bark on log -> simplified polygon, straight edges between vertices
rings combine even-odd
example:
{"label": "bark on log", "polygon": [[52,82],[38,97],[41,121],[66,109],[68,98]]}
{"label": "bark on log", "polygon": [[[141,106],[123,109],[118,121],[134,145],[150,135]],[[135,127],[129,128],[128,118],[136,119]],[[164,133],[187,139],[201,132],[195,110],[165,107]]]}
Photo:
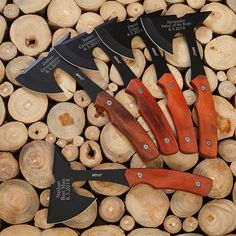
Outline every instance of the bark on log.
{"label": "bark on log", "polygon": [[126,215],[122,217],[120,221],[120,225],[121,229],[123,229],[125,231],[129,231],[133,230],[133,229],[135,226],[135,221],[133,217],[129,215]]}
{"label": "bark on log", "polygon": [[55,224],[48,224],[47,222],[48,210],[49,209],[45,208],[40,210],[35,214],[34,221],[34,225],[39,228],[44,229],[48,229],[54,227]]}
{"label": "bark on log", "polygon": [[124,231],[119,228],[118,226],[112,225],[103,225],[101,226],[96,226],[89,229],[85,231],[80,235],[82,236],[125,236]]}
{"label": "bark on log", "polygon": [[164,225],[164,229],[168,232],[172,234],[175,234],[179,232],[182,228],[182,223],[181,221],[177,216],[173,215],[168,215],[165,219],[163,225]]}
{"label": "bark on log", "polygon": [[2,59],[4,61],[9,61],[11,60],[17,56],[17,49],[15,45],[11,42],[3,42],[0,46],[0,59]]}
{"label": "bark on log", "polygon": [[14,88],[12,84],[9,82],[7,81],[1,84],[0,85],[0,97],[1,95],[4,99],[5,98],[9,96],[14,92]]}
{"label": "bark on log", "polygon": [[26,235],[35,236],[42,236],[41,233],[40,229],[39,229],[36,227],[30,225],[24,224],[20,224],[22,225],[13,225],[6,228],[1,232],[1,236],[10,236],[15,235],[22,236]]}
{"label": "bark on log", "polygon": [[48,126],[44,123],[40,121],[38,122],[36,122],[30,125],[28,129],[28,134],[30,138],[34,140],[34,139],[39,140],[45,139],[47,136],[49,131]]}
{"label": "bark on log", "polygon": [[198,225],[198,220],[194,217],[187,217],[183,222],[183,230],[186,232],[193,232],[197,229]]}

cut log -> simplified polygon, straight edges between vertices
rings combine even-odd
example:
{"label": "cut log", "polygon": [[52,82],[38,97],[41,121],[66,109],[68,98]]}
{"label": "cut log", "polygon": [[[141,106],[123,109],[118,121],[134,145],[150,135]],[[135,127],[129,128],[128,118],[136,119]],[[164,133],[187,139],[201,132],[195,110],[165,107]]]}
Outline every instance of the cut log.
{"label": "cut log", "polygon": [[139,228],[135,229],[130,233],[126,236],[142,236],[146,235],[151,236],[170,236],[170,234],[164,231],[158,229],[152,228]]}
{"label": "cut log", "polygon": [[0,96],[4,97],[4,98],[8,97],[14,92],[14,88],[12,84],[9,82],[7,81],[1,84],[0,85]]}
{"label": "cut log", "polygon": [[0,97],[0,127],[2,125],[5,119],[6,113],[6,111],[3,99]]}
{"label": "cut log", "polygon": [[75,103],[82,108],[84,108],[88,107],[91,102],[91,100],[89,96],[88,95],[85,90],[79,90],[74,93],[74,97],[73,98]]}
{"label": "cut log", "polygon": [[12,4],[7,4],[4,8],[3,13],[6,19],[11,20],[12,20],[18,17],[20,13],[19,7],[15,4],[14,3]]}
{"label": "cut log", "polygon": [[145,13],[147,14],[160,10],[165,10],[167,9],[167,5],[165,1],[166,0],[161,0],[157,1],[153,0],[144,0],[143,4]]}
{"label": "cut log", "polygon": [[2,61],[0,59],[0,84],[2,82],[5,76],[5,67]]}
{"label": "cut log", "polygon": [[231,170],[233,175],[236,176],[236,161],[232,161],[234,162],[231,162],[230,167]]}
{"label": "cut log", "polygon": [[[129,188],[126,186],[114,183],[109,182],[95,181],[89,181],[89,184],[92,189],[97,193],[107,196],[119,196],[128,191]],[[111,169],[123,169],[126,167],[122,165],[117,163],[103,163],[94,168],[94,170]]]}
{"label": "cut log", "polygon": [[56,141],[56,136],[54,134],[50,133],[46,136],[45,141],[46,141],[52,144],[54,144]]}
{"label": "cut log", "polygon": [[103,23],[104,23],[103,18],[99,15],[95,13],[91,12],[85,12],[87,13],[83,13],[79,18],[78,22],[76,26],[76,29],[80,34],[85,32],[90,33],[94,30],[95,27]]}
{"label": "cut log", "polygon": [[236,206],[232,201],[225,199],[221,199],[217,200],[213,200],[204,205],[201,210],[198,216],[199,225],[202,231],[208,235],[225,235],[235,230],[236,228]]}
{"label": "cut log", "polygon": [[118,88],[118,85],[114,83],[110,83],[108,86],[108,89],[113,92],[117,92]]}
{"label": "cut log", "polygon": [[[77,216],[72,219],[68,221],[64,222],[64,224],[72,228],[74,228],[83,229],[88,227],[93,224],[96,218],[97,214],[97,202],[95,201],[92,205],[88,206],[90,207],[88,208]],[[74,188],[74,191],[78,194],[86,197],[90,197],[94,198],[95,197],[92,193],[85,189],[79,188]]]}
{"label": "cut log", "polygon": [[22,236],[26,235],[35,236],[42,236],[41,233],[40,229],[39,229],[36,227],[29,225],[23,224],[21,225],[13,225],[6,228],[2,231],[1,232],[1,236],[10,236],[15,235]]}
{"label": "cut log", "polygon": [[8,104],[8,110],[11,116],[16,120],[26,123],[32,123],[37,121],[43,118],[47,112],[48,102],[47,96],[45,95],[35,93],[23,88],[19,88],[11,95]]}
{"label": "cut log", "polygon": [[193,232],[197,229],[198,225],[198,220],[194,217],[187,217],[183,222],[183,230],[186,232]]}
{"label": "cut log", "polygon": [[9,61],[15,57],[17,56],[17,49],[15,45],[11,42],[3,42],[0,46],[0,58],[4,61]]}
{"label": "cut log", "polygon": [[204,26],[200,26],[200,27],[196,29],[195,36],[196,34],[196,39],[202,44],[206,44],[211,41],[213,37],[213,33],[212,30]]}
{"label": "cut log", "polygon": [[22,12],[26,14],[39,12],[43,10],[49,4],[50,0],[41,0],[37,1],[33,0],[13,0],[14,3],[19,7]]}
{"label": "cut log", "polygon": [[234,84],[236,84],[236,66],[231,68],[227,71],[227,79]]}
{"label": "cut log", "polygon": [[54,150],[53,145],[45,141],[37,140],[26,144],[21,150],[19,158],[19,161],[20,169],[23,175],[28,182],[32,185],[38,188],[42,189],[50,187],[54,181],[54,178],[52,174],[52,169],[54,154]]}
{"label": "cut log", "polygon": [[19,83],[14,79],[19,75],[32,64],[36,61],[35,60],[33,57],[27,56],[18,56],[9,62],[6,67],[6,75],[9,81],[15,85],[19,85]]}
{"label": "cut log", "polygon": [[226,73],[223,71],[218,71],[217,74],[217,79],[222,82],[222,81],[226,81],[227,79]]}
{"label": "cut log", "polygon": [[97,47],[95,49],[94,47],[93,53],[93,57],[106,63],[107,63],[111,60],[110,59],[107,55],[101,48]]}
{"label": "cut log", "polygon": [[72,144],[70,144],[66,145],[62,150],[62,152],[63,156],[67,159],[67,161],[71,162],[69,161],[74,161],[78,158],[79,154],[79,152],[78,147]]}
{"label": "cut log", "polygon": [[48,210],[49,209],[45,208],[40,210],[35,214],[34,221],[34,225],[39,228],[43,229],[47,229],[51,228],[56,224],[48,224],[47,222]]}
{"label": "cut log", "polygon": [[27,222],[33,219],[34,216],[38,210],[39,206],[39,201],[38,196],[36,192],[32,186],[25,181],[17,179],[12,179],[14,180],[9,180],[4,182],[0,184],[0,218],[6,222],[10,224],[19,224]]}
{"label": "cut log", "polygon": [[75,0],[75,1],[79,7],[83,10],[88,11],[96,11],[107,1],[105,0]]}
{"label": "cut log", "polygon": [[201,208],[203,203],[203,199],[202,197],[195,194],[190,193],[181,191],[176,191],[172,196],[170,204],[171,211],[177,216],[183,218],[189,217],[193,215],[198,212]]}
{"label": "cut log", "polygon": [[0,13],[2,11],[7,3],[7,0],[2,0],[0,3]]}
{"label": "cut log", "polygon": [[66,140],[62,139],[58,139],[56,142],[56,145],[62,148],[64,148],[69,142]]}
{"label": "cut log", "polygon": [[14,121],[6,123],[0,127],[0,151],[13,151],[13,152],[19,149],[26,143],[28,138],[27,129],[24,124],[20,122],[15,122]]}
{"label": "cut log", "polygon": [[229,167],[222,159],[216,158],[214,159],[206,159],[202,161],[195,167],[193,172],[196,174],[200,175],[205,176],[212,179],[213,181],[213,185],[211,190],[208,195],[211,198],[223,198],[227,196],[231,192],[233,184],[233,178],[232,173]]}
{"label": "cut log", "polygon": [[46,50],[51,42],[51,32],[46,21],[41,17],[37,15],[23,15],[25,16],[21,16],[14,21],[11,26],[10,31],[10,36],[11,40],[22,54],[32,56],[36,56]]}
{"label": "cut log", "polygon": [[132,49],[136,49],[143,50],[146,46],[141,37],[137,36],[134,36],[131,42],[131,47]]}
{"label": "cut log", "polygon": [[236,60],[235,56],[236,52],[236,39],[229,35],[224,35],[215,38],[206,45],[204,55],[205,53],[205,59],[208,65],[214,69],[219,70],[226,70],[236,65]]}
{"label": "cut log", "polygon": [[177,17],[181,17],[185,15],[186,14],[190,13],[194,13],[196,11],[189,6],[181,3],[176,3],[178,4],[174,4],[170,6],[166,13],[166,15],[177,15]]}
{"label": "cut log", "polygon": [[88,140],[97,141],[99,140],[100,134],[100,129],[99,131],[98,127],[94,126],[88,126],[85,131],[85,136]]}
{"label": "cut log", "polygon": [[[5,18],[0,15],[0,44],[1,44],[6,32],[7,27],[7,23],[5,19]],[[2,0],[0,4],[3,2]]]}
{"label": "cut log", "polygon": [[77,136],[73,138],[73,144],[78,147],[80,147],[84,142],[84,137],[81,136]]}
{"label": "cut log", "polygon": [[100,226],[96,226],[89,229],[85,231],[80,235],[82,236],[125,236],[124,232],[118,226],[112,225],[104,225]]}
{"label": "cut log", "polygon": [[52,26],[59,27],[73,27],[77,22],[81,14],[81,10],[76,3],[72,0],[52,0],[49,5],[47,9],[47,14],[49,22]]}
{"label": "cut log", "polygon": [[72,38],[78,35],[78,32],[75,30],[71,28],[60,28],[54,32],[52,40],[52,45],[53,45],[57,44],[63,37],[65,37],[69,32],[71,37]]}
{"label": "cut log", "polygon": [[10,152],[0,152],[0,181],[6,181],[14,178],[18,175],[19,171],[19,168],[17,160],[14,157]]}
{"label": "cut log", "polygon": [[233,10],[236,14],[236,4],[234,0],[226,0],[226,5],[227,3],[228,7],[232,8],[230,9]]}
{"label": "cut log", "polygon": [[183,90],[183,95],[188,106],[189,106],[193,105],[196,101],[197,100],[197,96],[195,92],[189,89],[184,91]]}
{"label": "cut log", "polygon": [[185,2],[185,0],[164,0],[171,5],[173,4]]}
{"label": "cut log", "polygon": [[43,207],[48,207],[49,205],[50,193],[50,189],[45,189],[40,195],[40,202]]}
{"label": "cut log", "polygon": [[125,231],[129,231],[133,230],[133,229],[135,226],[135,221],[133,217],[129,215],[125,215],[125,217],[124,215],[120,221],[120,227]]}
{"label": "cut log", "polygon": [[134,153],[135,152],[131,144],[126,137],[122,134],[110,123],[108,123],[102,130],[100,140],[102,149],[106,157],[113,162],[117,162],[122,163],[128,161]]}
{"label": "cut log", "polygon": [[34,123],[29,126],[28,130],[28,134],[31,139],[45,139],[47,136],[49,131],[48,126],[44,123],[40,121],[35,123]]}
{"label": "cut log", "polygon": [[131,161],[130,162],[130,168],[148,168],[146,167],[151,168],[163,168],[163,160],[161,156],[162,155],[160,155],[152,161],[151,161],[144,163],[140,157],[136,152],[132,157]]}
{"label": "cut log", "polygon": [[125,5],[139,1],[137,0],[116,0],[119,2],[124,5]]}
{"label": "cut log", "polygon": [[221,141],[218,147],[218,151],[221,157],[227,162],[231,162],[236,161],[236,140],[230,139],[225,140]]}
{"label": "cut log", "polygon": [[52,108],[49,112],[47,118],[47,123],[50,130],[56,137],[61,138],[67,140],[71,140],[75,137],[81,134],[85,125],[85,117],[84,110],[76,105],[72,103],[66,102],[62,102],[64,103],[59,103]]}
{"label": "cut log", "polygon": [[127,13],[125,7],[120,3],[116,1],[107,1],[101,6],[100,10],[100,14],[104,21],[106,21],[113,18],[117,17],[117,21],[120,22],[120,21],[124,21],[126,18]]}
{"label": "cut log", "polygon": [[232,82],[228,81],[224,81],[220,83],[218,89],[219,94],[223,97],[229,99],[231,99],[236,93],[236,88],[234,84]]}
{"label": "cut log", "polygon": [[[71,229],[66,227],[62,227],[58,228],[54,227],[55,228],[49,229],[42,231],[42,235],[39,236],[59,236],[57,235],[64,236],[78,236],[77,232]],[[33,234],[32,236],[34,236]]]}
{"label": "cut log", "polygon": [[182,223],[181,221],[177,216],[173,215],[169,215],[165,218],[164,223],[164,229],[168,232],[172,234],[175,234],[179,232],[182,228]]}
{"label": "cut log", "polygon": [[126,9],[127,11],[128,16],[132,18],[136,18],[142,15],[143,15],[144,11],[144,8],[142,4],[138,2],[134,2],[136,3],[132,3],[128,5]]}
{"label": "cut log", "polygon": [[235,204],[236,204],[236,184],[235,182],[232,193],[232,198]]}
{"label": "cut log", "polygon": [[191,8],[196,9],[200,9],[205,5],[206,1],[207,0],[187,0],[187,3]]}
{"label": "cut log", "polygon": [[143,184],[139,184],[131,189],[127,194],[125,202],[127,210],[134,218],[137,223],[145,227],[157,227],[162,224],[169,208],[169,202],[168,198],[165,193],[161,190],[155,189],[148,185]]}
{"label": "cut log", "polygon": [[[85,166],[83,166],[80,162],[74,161],[70,163],[70,166],[72,170],[86,170]],[[73,182],[72,186],[74,187],[72,188],[80,188],[87,182],[85,181],[75,181],[77,182]]]}

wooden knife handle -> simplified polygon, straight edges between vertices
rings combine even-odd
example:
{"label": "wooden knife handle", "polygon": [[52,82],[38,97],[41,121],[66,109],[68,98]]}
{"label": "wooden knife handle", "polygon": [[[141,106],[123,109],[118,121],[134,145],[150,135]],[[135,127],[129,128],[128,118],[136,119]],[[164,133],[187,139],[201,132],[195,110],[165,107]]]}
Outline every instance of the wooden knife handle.
{"label": "wooden knife handle", "polygon": [[170,113],[173,120],[175,126],[178,139],[179,148],[181,152],[188,154],[194,153],[198,152],[197,140],[192,119],[191,114],[181,90],[174,77],[171,73],[166,73],[156,82],[164,91],[166,95],[167,99],[167,107]]}
{"label": "wooden knife handle", "polygon": [[119,102],[106,92],[105,91],[98,94],[96,99],[95,106],[106,111],[109,115],[112,123],[131,143],[135,149],[142,159],[144,161],[151,161],[159,155],[159,151],[150,137],[140,124],[136,120]]}
{"label": "wooden knife handle", "polygon": [[193,79],[190,83],[197,93],[197,101],[195,104],[195,108],[198,120],[199,136],[199,151],[202,156],[206,158],[212,158],[216,157],[217,153],[217,125],[216,114],[214,105],[213,98],[209,84],[206,76],[200,75]]}
{"label": "wooden knife handle", "polygon": [[147,123],[153,134],[157,142],[160,152],[165,155],[171,155],[177,153],[179,149],[173,132],[165,116],[157,103],[149,91],[139,79],[132,79],[127,87],[126,92],[130,94],[135,98],[138,105],[139,111],[142,116]]}
{"label": "wooden knife handle", "polygon": [[127,169],[125,173],[125,177],[130,187],[134,186],[141,183],[150,185],[157,189],[169,189],[185,191],[203,196],[207,196],[211,189],[213,182],[212,180],[206,177],[201,176],[184,172],[174,170],[156,169],[137,169]]}

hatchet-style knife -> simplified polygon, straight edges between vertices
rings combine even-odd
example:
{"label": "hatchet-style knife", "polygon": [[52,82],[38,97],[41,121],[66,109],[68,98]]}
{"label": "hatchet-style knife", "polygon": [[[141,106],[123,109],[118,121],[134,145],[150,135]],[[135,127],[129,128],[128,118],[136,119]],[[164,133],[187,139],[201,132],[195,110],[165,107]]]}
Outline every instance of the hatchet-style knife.
{"label": "hatchet-style knife", "polygon": [[143,168],[139,169],[123,169],[101,170],[72,170],[69,163],[62,155],[59,149],[55,147],[54,155],[53,174],[55,181],[51,188],[47,223],[60,223],[71,219],[87,209],[96,199],[79,195],[74,192],[72,185],[74,181],[103,181],[115,183],[130,187],[130,188],[138,184],[148,184],[157,189],[170,189],[190,192],[201,196],[205,196],[210,192],[213,181],[209,178],[197,175],[179,171],[159,169],[147,169]]}
{"label": "hatchet-style knife", "polygon": [[179,148],[181,152],[186,153],[194,153],[198,151],[197,142],[196,136],[193,123],[189,109],[187,105],[184,97],[180,88],[161,55],[161,54],[156,46],[149,38],[146,34],[142,24],[142,16],[136,20],[132,22],[128,20],[115,24],[107,24],[103,27],[99,27],[99,34],[101,39],[105,45],[110,48],[117,53],[122,54],[124,46],[128,49],[125,51],[131,51],[131,40],[136,36],[140,36],[143,40],[147,47],[151,55],[153,63],[155,67],[157,76],[157,83],[164,91],[166,95],[167,99],[167,107],[170,113],[173,120],[175,126],[178,139]]}
{"label": "hatchet-style knife", "polygon": [[31,90],[43,93],[55,93],[62,92],[54,79],[53,75],[56,68],[61,68],[76,80],[77,84],[83,88],[86,91],[97,108],[101,110],[105,110],[108,114],[112,123],[131,143],[137,152],[144,161],[149,161],[157,157],[159,153],[157,148],[148,134],[136,120],[119,102],[106,92],[84,74],[75,67],[65,61],[57,52],[53,47],[47,57],[41,58],[33,65],[16,79],[20,84]]}
{"label": "hatchet-style knife", "polygon": [[217,126],[215,108],[211,91],[199,53],[195,36],[194,29],[197,27],[209,16],[210,12],[199,12],[197,13],[191,13],[179,18],[175,15],[163,16],[151,15],[143,19],[144,26],[149,36],[157,45],[161,42],[163,48],[172,52],[172,47],[171,43],[175,34],[179,32],[183,34],[187,42],[191,61],[191,84],[197,94],[197,101],[195,105],[195,108],[198,120],[199,136],[199,151],[202,156],[208,158],[214,158],[217,154]]}

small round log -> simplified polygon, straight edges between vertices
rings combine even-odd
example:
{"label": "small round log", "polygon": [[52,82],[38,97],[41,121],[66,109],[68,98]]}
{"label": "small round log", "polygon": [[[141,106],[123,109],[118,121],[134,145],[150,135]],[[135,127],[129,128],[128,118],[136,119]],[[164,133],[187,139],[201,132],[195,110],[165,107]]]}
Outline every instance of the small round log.
{"label": "small round log", "polygon": [[14,157],[10,152],[0,152],[0,181],[6,181],[14,178],[18,175],[19,171],[19,168],[17,160]]}
{"label": "small round log", "polygon": [[211,41],[213,37],[213,33],[212,30],[204,26],[199,26],[201,27],[197,28],[196,33],[195,31],[196,39],[202,44],[206,44]]}
{"label": "small round log", "polygon": [[19,149],[26,143],[28,138],[27,129],[24,124],[20,122],[16,122],[12,121],[5,124],[0,127],[0,151],[13,151],[13,152]]}
{"label": "small round log", "polygon": [[75,1],[80,8],[85,11],[96,11],[107,1],[105,0],[75,0]]}
{"label": "small round log", "polygon": [[72,144],[69,144],[67,145],[63,148],[61,152],[62,152],[63,156],[67,159],[68,162],[73,161],[77,159],[79,155],[79,152],[78,147]]}
{"label": "small round log", "polygon": [[12,84],[10,82],[6,81],[4,83],[0,84],[0,95],[5,98],[9,96],[14,92],[14,88]]}
{"label": "small round log", "polygon": [[0,62],[0,84],[2,82],[5,76],[5,67],[1,59]]}
{"label": "small round log", "polygon": [[234,84],[236,84],[236,66],[231,68],[227,71],[227,79]]}
{"label": "small round log", "polygon": [[187,0],[187,3],[191,8],[196,9],[200,9],[205,5],[206,1],[207,0]]}
{"label": "small round log", "polygon": [[78,32],[75,30],[71,28],[60,28],[54,32],[52,40],[52,45],[55,45],[56,44],[64,37],[69,33],[70,33],[71,37],[72,38],[78,35]]}
{"label": "small round log", "polygon": [[89,229],[88,229],[81,234],[81,236],[124,236],[124,232],[118,226],[112,225],[104,225],[100,226],[95,226]]}
{"label": "small round log", "polygon": [[48,207],[49,205],[50,193],[50,189],[45,189],[42,193],[41,191],[40,198],[40,204],[44,207]]}
{"label": "small round log", "polygon": [[88,95],[85,90],[79,90],[75,92],[73,98],[75,103],[82,108],[84,108],[88,107],[91,102],[91,100],[89,96]]}
{"label": "small round log", "polygon": [[[6,32],[7,27],[7,23],[5,19],[5,18],[0,15],[0,44],[1,44]],[[3,2],[2,0],[0,4]]]}
{"label": "small round log", "polygon": [[197,100],[197,96],[195,92],[189,89],[188,90],[184,90],[183,93],[183,95],[188,106],[189,106],[193,105],[196,101]]}
{"label": "small round log", "polygon": [[112,82],[112,84],[111,82],[108,86],[108,89],[113,92],[116,92],[118,89],[118,85]]}
{"label": "small round log", "polygon": [[154,228],[138,228],[136,229],[135,229],[130,233],[126,236],[141,236],[145,235],[152,236],[167,236],[171,235],[167,232]]}
{"label": "small round log", "polygon": [[181,191],[176,191],[172,196],[170,204],[171,211],[177,216],[183,218],[189,217],[193,215],[198,212],[201,208],[203,203],[203,199],[202,197],[195,194],[190,193]]}
{"label": "small round log", "polygon": [[204,53],[205,55],[205,59],[208,65],[214,69],[219,70],[226,70],[234,66],[235,66],[236,62],[235,53],[236,55],[236,39],[229,35],[223,35],[215,38],[206,45]]}
{"label": "small round log", "polygon": [[23,224],[21,225],[13,225],[6,228],[2,231],[1,232],[1,236],[8,236],[17,235],[21,236],[25,235],[36,236],[42,236],[41,233],[40,229],[39,229],[36,227],[29,225]]}
{"label": "small round log", "polygon": [[88,140],[97,141],[99,140],[100,134],[100,129],[99,131],[98,127],[94,126],[88,126],[85,130],[85,136]]}
{"label": "small round log", "polygon": [[218,147],[218,151],[221,157],[227,162],[231,162],[236,161],[236,140],[230,139],[225,140],[221,141]]}
{"label": "small round log", "polygon": [[236,4],[234,0],[226,0],[226,5],[227,3],[228,7],[232,8],[230,9],[233,10],[236,14]]}
{"label": "small round log", "polygon": [[56,224],[48,224],[47,222],[48,210],[49,209],[45,208],[40,210],[35,214],[34,221],[34,225],[39,228],[43,229],[47,229],[51,228]]}
{"label": "small round log", "polygon": [[[80,163],[81,162],[74,161],[70,163],[70,166],[72,170],[86,170],[85,166]],[[74,183],[73,181],[73,185],[72,183],[73,188],[80,188],[87,182],[85,181],[75,181]]]}
{"label": "small round log", "polygon": [[3,99],[2,98],[1,96],[0,99],[0,126],[1,126],[5,119],[6,113],[6,111]]}
{"label": "small round log", "polygon": [[194,13],[196,11],[189,6],[185,4],[179,3],[175,4],[174,4],[170,6],[166,13],[166,15],[177,15],[177,17],[181,17],[185,15],[186,14],[190,13]]}
{"label": "small round log", "polygon": [[114,223],[119,221],[124,214],[125,210],[124,202],[119,198],[117,197],[105,197],[100,204],[99,209],[99,214],[101,218],[107,222],[109,222]]}
{"label": "small round log", "polygon": [[42,52],[46,50],[51,42],[51,32],[46,21],[41,17],[37,15],[23,15],[16,19],[12,24],[10,30],[10,36],[11,40],[22,54],[32,56],[36,56],[40,54]]}
{"label": "small round log", "polygon": [[144,0],[143,4],[145,13],[147,14],[160,10],[166,10],[167,8],[167,2],[166,4],[165,0],[161,0],[157,1],[153,0]]}
{"label": "small round log", "polygon": [[47,118],[47,123],[50,130],[56,137],[67,140],[71,140],[75,137],[81,134],[85,125],[85,117],[84,110],[75,104],[67,102],[62,102],[64,103],[59,103],[52,108],[49,112]]}
{"label": "small round log", "polygon": [[46,136],[45,141],[46,141],[52,144],[54,144],[56,141],[56,136],[54,134],[50,133]]}
{"label": "small round log", "polygon": [[229,167],[222,159],[216,158],[214,159],[206,159],[202,161],[195,167],[193,172],[196,174],[204,176],[212,179],[213,181],[213,185],[211,190],[208,195],[211,198],[223,198],[227,196],[231,192],[233,184],[233,178],[232,173]]}
{"label": "small round log", "polygon": [[182,223],[181,221],[177,216],[173,215],[168,215],[165,219],[163,225],[164,225],[164,229],[168,232],[172,234],[175,234],[179,232],[182,228]]}
{"label": "small round log", "polygon": [[56,141],[56,145],[62,148],[64,148],[68,143],[68,141],[63,139],[59,139]]}
{"label": "small round log", "polygon": [[125,7],[120,3],[116,1],[107,1],[101,6],[100,10],[100,14],[104,21],[106,21],[113,18],[117,17],[117,21],[120,22],[120,21],[124,21],[126,18],[127,13]]}
{"label": "small round log", "polygon": [[216,236],[221,235],[225,235],[235,230],[236,228],[236,206],[232,201],[225,199],[220,199],[218,200],[213,200],[204,205],[201,210],[198,216],[199,225],[202,231],[208,235],[212,235]]}
{"label": "small round log", "polygon": [[10,224],[19,224],[27,222],[33,219],[34,216],[38,210],[39,206],[39,201],[38,196],[36,192],[32,186],[25,181],[17,179],[12,179],[14,180],[9,180],[4,182],[0,184],[0,218],[6,222]]}
{"label": "small round log", "polygon": [[[92,189],[97,193],[107,196],[119,196],[128,191],[129,188],[126,186],[114,183],[109,182],[95,181],[89,181],[89,184]],[[102,163],[94,168],[94,170],[111,169],[123,169],[126,167],[121,164],[115,163]]]}
{"label": "small round log", "polygon": [[134,218],[137,223],[145,227],[157,227],[162,224],[169,208],[169,202],[168,198],[165,193],[161,190],[157,190],[148,185],[143,184],[139,184],[131,189],[126,196],[125,202],[127,210]]}
{"label": "small round log", "polygon": [[135,221],[133,217],[129,215],[126,215],[122,217],[120,221],[120,225],[121,229],[123,229],[125,231],[129,231],[133,230],[133,229],[135,225]]}
{"label": "small round log", "polygon": [[220,83],[218,87],[218,91],[221,96],[225,98],[230,99],[236,94],[236,88],[234,84],[232,82],[228,81],[224,81]]}
{"label": "small round log", "polygon": [[223,71],[218,71],[216,75],[217,75],[217,79],[222,82],[222,81],[226,81],[227,79],[226,73]]}
{"label": "small round log", "polygon": [[43,10],[49,4],[50,0],[41,0],[37,1],[33,0],[13,0],[14,3],[19,7],[22,12],[26,14],[39,12]]}
{"label": "small round log", "polygon": [[37,140],[26,144],[21,150],[19,158],[19,164],[21,172],[27,181],[32,185],[40,189],[49,188],[54,181],[54,178],[52,172],[53,158],[54,150],[53,145],[45,141]]}
{"label": "small round log", "polygon": [[[39,235],[42,236],[59,236],[57,235],[64,236],[78,236],[77,232],[76,232],[73,230],[67,227],[63,227],[57,228],[55,227],[53,228],[42,231],[43,232]],[[32,236],[34,236],[33,234]]]}
{"label": "small round log", "polygon": [[99,15],[97,13],[91,12],[85,12],[87,13],[83,13],[79,18],[78,22],[76,26],[76,30],[80,33],[85,33],[83,32],[91,33],[94,29],[97,26],[103,23],[104,23],[103,18]]}
{"label": "small round log", "polygon": [[143,15],[144,11],[144,6],[140,3],[138,2],[134,2],[136,3],[132,3],[128,5],[126,9],[127,11],[128,16],[132,18],[136,18],[142,15]]}
{"label": "small round log", "polygon": [[101,151],[101,149],[98,143],[94,141],[85,141],[80,148],[80,160],[83,165],[89,168],[92,168],[97,166],[101,163],[103,159]]}
{"label": "small round log", "polygon": [[11,20],[12,20],[18,17],[20,13],[19,7],[15,4],[14,3],[12,4],[7,4],[4,8],[3,13],[6,19]]}
{"label": "small round log", "polygon": [[[73,228],[83,229],[88,227],[93,224],[97,216],[97,203],[96,201],[91,205],[84,211],[77,216],[72,219],[65,222],[64,223],[65,225],[70,227]],[[95,197],[92,193],[85,189],[79,188],[74,188],[74,191],[79,195],[85,196],[86,197],[90,197],[94,198]]]}
{"label": "small round log", "polygon": [[9,62],[6,67],[6,75],[9,81],[15,85],[18,85],[19,87],[19,83],[15,80],[18,75],[19,75],[33,63],[35,62],[35,59],[33,57],[27,56],[18,56]]}
{"label": "small round log", "polygon": [[76,3],[72,0],[52,0],[49,5],[47,9],[47,14],[49,22],[52,26],[59,27],[73,27],[77,22],[81,14],[81,10]]}
{"label": "small round log", "polygon": [[80,147],[84,142],[84,137],[81,136],[77,136],[73,138],[73,145],[74,145],[78,147]]}
{"label": "small round log", "polygon": [[93,53],[92,53],[94,58],[95,58],[104,62],[107,63],[111,60],[110,59],[107,55],[101,48],[97,47],[93,49]]}
{"label": "small round log", "polygon": [[28,129],[28,134],[31,139],[45,139],[47,136],[49,131],[48,126],[44,123],[40,121],[38,122],[36,122],[30,125]]}
{"label": "small round log", "polygon": [[37,121],[43,118],[45,115],[47,111],[48,104],[48,100],[46,95],[35,93],[23,88],[19,88],[11,95],[8,104],[8,110],[11,116],[16,120],[26,123],[32,123]]}
{"label": "small round log", "polygon": [[188,232],[193,232],[197,229],[198,225],[198,220],[194,217],[187,217],[183,222],[183,229],[184,231],[190,233]]}
{"label": "small round log", "polygon": [[3,42],[0,46],[0,59],[2,59],[4,61],[9,61],[13,59],[13,58],[17,56],[17,49],[15,45],[11,42]]}
{"label": "small round log", "polygon": [[7,3],[7,0],[2,0],[0,3],[0,13],[2,11]]}
{"label": "small round log", "polygon": [[137,36],[134,36],[131,42],[131,47],[132,49],[136,49],[143,50],[146,46],[144,42],[141,37]]}
{"label": "small round log", "polygon": [[117,162],[122,163],[128,161],[134,153],[135,152],[131,144],[126,137],[122,134],[110,123],[108,123],[102,130],[100,140],[102,149],[106,157],[113,162]]}

